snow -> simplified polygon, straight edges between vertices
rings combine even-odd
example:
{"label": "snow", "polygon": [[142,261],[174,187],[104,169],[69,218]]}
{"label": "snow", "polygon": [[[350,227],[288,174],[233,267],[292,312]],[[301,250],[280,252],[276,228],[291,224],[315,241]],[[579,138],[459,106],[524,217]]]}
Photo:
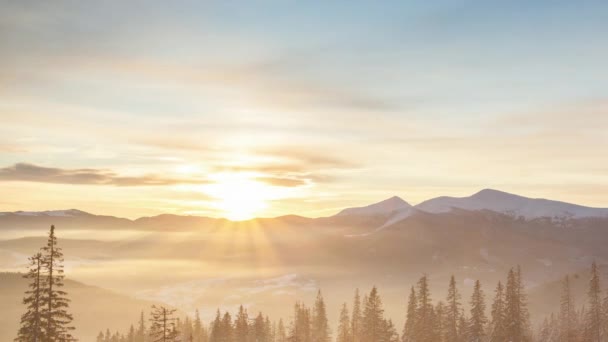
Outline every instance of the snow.
{"label": "snow", "polygon": [[366,206],[362,207],[350,208],[345,209],[339,212],[336,216],[354,215],[357,216],[366,216],[383,215],[401,211],[401,210],[411,208],[411,205],[402,199],[396,196],[390,198],[383,201]]}
{"label": "snow", "polygon": [[558,218],[608,217],[608,208],[593,208],[562,202],[543,199],[534,199],[490,189],[486,189],[468,197],[439,197],[420,203],[414,207],[418,209],[430,213],[441,213],[448,212],[455,208],[467,210],[489,210],[512,215],[517,217],[521,216],[527,219],[543,217]]}

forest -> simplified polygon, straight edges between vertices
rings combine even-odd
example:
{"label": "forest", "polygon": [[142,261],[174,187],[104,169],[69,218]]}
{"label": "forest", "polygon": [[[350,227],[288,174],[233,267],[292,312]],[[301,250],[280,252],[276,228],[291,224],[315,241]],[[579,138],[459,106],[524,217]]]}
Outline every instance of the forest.
{"label": "forest", "polygon": [[[480,282],[476,280],[471,298],[463,299],[458,289],[456,279],[452,276],[447,287],[447,294],[440,300],[434,299],[429,289],[429,276],[422,275],[415,286],[411,286],[401,322],[395,322],[385,315],[379,289],[375,287],[361,295],[358,289],[354,290],[353,302],[342,305],[335,329],[331,329],[322,292],[318,290],[316,300],[310,305],[299,301],[294,304],[291,318],[272,320],[261,312],[252,315],[241,305],[237,312],[232,313],[218,309],[214,320],[204,324],[197,310],[193,319],[178,312],[175,308],[158,305],[152,306],[148,318],[142,313],[126,332],[112,332],[109,327],[101,327],[96,342],[361,342],[578,342],[602,342],[608,340],[608,293],[603,297],[598,267],[594,261],[590,267],[587,299],[578,304],[573,296],[568,274],[562,279],[562,297],[554,299],[560,302],[560,311],[538,320],[541,324],[533,325],[528,309],[522,268],[517,266],[510,269],[505,280],[499,282],[488,295]],[[30,282],[23,299],[24,311],[15,342],[65,342],[78,341],[73,335],[72,316],[69,311],[69,294],[62,290],[64,278],[62,249],[58,245],[55,227],[51,226],[46,245],[37,253],[29,258],[29,267],[24,277]]]}

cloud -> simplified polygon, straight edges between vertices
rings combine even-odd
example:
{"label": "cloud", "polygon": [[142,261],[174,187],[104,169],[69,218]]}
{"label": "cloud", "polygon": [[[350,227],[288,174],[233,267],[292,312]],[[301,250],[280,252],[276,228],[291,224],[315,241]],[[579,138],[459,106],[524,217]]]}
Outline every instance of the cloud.
{"label": "cloud", "polygon": [[103,169],[65,169],[44,167],[32,164],[24,163],[17,163],[17,164],[0,169],[0,181],[21,181],[47,183],[68,184],[82,184],[101,185],[124,186],[155,186],[181,184],[196,184],[205,183],[208,181],[197,179],[185,179],[169,178],[153,175],[131,176],[121,176],[112,171]]}
{"label": "cloud", "polygon": [[297,178],[279,177],[259,177],[255,179],[257,180],[274,186],[287,187],[296,187],[306,185],[307,181],[304,179]]}

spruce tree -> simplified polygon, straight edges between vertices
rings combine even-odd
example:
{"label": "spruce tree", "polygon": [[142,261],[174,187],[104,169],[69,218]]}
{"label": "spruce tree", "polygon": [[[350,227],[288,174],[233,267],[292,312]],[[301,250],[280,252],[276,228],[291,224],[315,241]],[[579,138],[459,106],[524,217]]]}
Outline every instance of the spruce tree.
{"label": "spruce tree", "polygon": [[353,308],[351,320],[351,326],[352,342],[360,342],[361,332],[361,326],[362,322],[361,321],[362,317],[361,316],[362,312],[361,311],[361,302],[358,288],[357,290],[356,288],[353,303]]}
{"label": "spruce tree", "polygon": [[446,300],[446,325],[447,331],[446,342],[461,342],[460,335],[458,328],[458,323],[460,319],[461,307],[460,299],[460,295],[457,290],[454,276],[451,276],[448,289],[448,294]]}
{"label": "spruce tree", "polygon": [[135,341],[138,342],[145,342],[146,332],[144,314],[143,310],[140,314],[140,318],[138,324],[138,328],[137,328]]}
{"label": "spruce tree", "polygon": [[218,309],[216,313],[216,316],[213,322],[211,323],[210,330],[209,342],[222,342],[222,328],[221,315],[219,309]]}
{"label": "spruce tree", "polygon": [[384,319],[383,315],[384,311],[382,307],[382,302],[376,287],[374,285],[365,303],[364,311],[362,321],[362,342],[381,342],[384,335]]}
{"label": "spruce tree", "polygon": [[399,342],[399,336],[391,319],[384,319],[383,322],[383,335],[380,340],[380,341],[385,342]]}
{"label": "spruce tree", "polygon": [[575,319],[576,321],[575,305],[572,293],[569,276],[566,275],[562,283],[562,292],[560,304],[559,324],[560,328],[560,341],[576,341],[576,326]]}
{"label": "spruce tree", "polygon": [[337,334],[336,338],[336,342],[351,342],[352,339],[351,334],[351,326],[349,314],[346,302],[344,303],[340,312],[340,316],[339,317]]}
{"label": "spruce tree", "polygon": [[589,342],[601,342],[602,334],[602,311],[600,299],[601,295],[600,281],[599,274],[596,262],[594,260],[591,267],[591,275],[589,283],[588,296],[588,303],[586,325],[586,337]]}
{"label": "spruce tree", "polygon": [[285,327],[282,319],[279,319],[279,322],[277,327],[276,342],[287,342],[287,335]]}
{"label": "spruce tree", "polygon": [[203,328],[202,322],[200,318],[199,310],[197,308],[195,312],[195,317],[193,325],[193,328],[194,342],[202,342]]}
{"label": "spruce tree", "polygon": [[435,336],[434,337],[437,342],[445,342],[448,334],[446,323],[446,312],[445,305],[443,301],[439,301],[435,307],[433,313],[434,320],[433,328]]}
{"label": "spruce tree", "polygon": [[473,292],[470,303],[470,319],[469,323],[468,336],[467,340],[471,342],[481,342],[484,340],[485,332],[485,326],[487,322],[486,312],[485,297],[479,279],[475,283]]}
{"label": "spruce tree", "polygon": [[221,323],[221,328],[220,341],[223,342],[234,342],[234,333],[233,324],[231,316],[229,312],[225,312],[222,318]]}
{"label": "spruce tree", "polygon": [[330,330],[327,317],[325,304],[320,290],[319,289],[316,299],[315,304],[313,309],[312,326],[311,334],[312,338],[312,342],[330,342]]}
{"label": "spruce tree", "polygon": [[131,324],[129,332],[126,339],[129,342],[135,342],[135,335],[136,335],[134,326],[132,325]]}
{"label": "spruce tree", "polygon": [[494,300],[492,306],[491,314],[490,333],[490,341],[500,342],[507,341],[507,325],[505,297],[504,288],[501,282],[498,282],[495,292]]}
{"label": "spruce tree", "polygon": [[241,305],[235,319],[234,328],[234,332],[235,342],[247,342],[249,335],[249,330],[248,332],[249,324],[249,320],[247,312]]}
{"label": "spruce tree", "polygon": [[418,292],[417,290],[418,304],[415,332],[415,342],[433,342],[434,335],[433,324],[434,314],[428,282],[428,278],[425,274],[418,282]]}
{"label": "spruce tree", "polygon": [[151,342],[177,342],[178,340],[179,332],[176,326],[176,320],[173,316],[176,310],[174,309],[169,309],[163,306],[158,306],[153,305],[150,319],[151,323],[150,332]]}
{"label": "spruce tree", "polygon": [[263,316],[260,312],[254,320],[253,327],[253,338],[254,336],[253,342],[268,342],[268,333],[266,327],[265,321]]}
{"label": "spruce tree", "polygon": [[42,314],[42,310],[43,280],[42,270],[43,264],[43,258],[41,253],[38,253],[29,258],[29,266],[28,273],[22,276],[30,281],[29,288],[25,293],[26,295],[23,300],[23,304],[26,305],[26,312],[21,317],[21,326],[18,332],[18,335],[15,341],[24,342],[40,342],[46,340],[43,331],[45,326]]}
{"label": "spruce tree", "polygon": [[408,301],[406,319],[403,330],[402,337],[402,342],[415,342],[415,333],[417,310],[417,305],[418,305],[417,301],[416,292],[412,285]]}
{"label": "spruce tree", "polygon": [[42,248],[42,252],[43,256],[42,260],[43,268],[46,272],[45,276],[44,289],[42,292],[42,315],[45,321],[45,342],[54,342],[75,341],[75,338],[70,333],[75,329],[70,325],[73,318],[68,311],[70,301],[67,297],[67,293],[61,289],[64,285],[63,254],[61,249],[58,245],[54,224],[50,229],[49,235],[46,246]]}
{"label": "spruce tree", "polygon": [[293,342],[311,342],[311,327],[310,310],[304,305],[298,302],[294,305],[294,319],[292,322],[288,338],[288,341]]}
{"label": "spruce tree", "polygon": [[521,277],[521,272],[519,269],[516,273],[512,268],[508,273],[507,284],[505,292],[505,315],[507,324],[506,329],[507,337],[514,342],[523,342],[529,340],[529,319],[525,299],[525,295],[523,291],[523,283]]}

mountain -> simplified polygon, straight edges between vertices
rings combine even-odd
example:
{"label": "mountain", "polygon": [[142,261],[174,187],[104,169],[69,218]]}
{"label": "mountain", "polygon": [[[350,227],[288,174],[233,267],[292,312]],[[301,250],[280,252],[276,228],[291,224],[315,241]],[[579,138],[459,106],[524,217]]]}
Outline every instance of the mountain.
{"label": "mountain", "polygon": [[455,208],[467,210],[489,210],[497,212],[530,219],[543,217],[556,218],[608,217],[608,208],[592,208],[563,202],[544,199],[537,199],[529,198],[496,190],[489,189],[485,189],[471,196],[465,197],[439,197],[425,201],[415,206],[419,210],[431,213],[443,213],[448,212]]}
{"label": "mountain", "polygon": [[[24,270],[24,261],[44,244],[46,231],[51,223],[55,223],[66,260],[66,272],[69,277],[105,288],[110,288],[135,297],[164,302],[191,313],[196,308],[212,316],[216,307],[233,310],[242,304],[275,317],[287,317],[292,313],[289,304],[297,300],[312,301],[318,287],[326,294],[328,308],[338,308],[340,303],[351,300],[353,288],[368,289],[377,284],[382,293],[388,316],[402,320],[404,295],[422,274],[429,274],[434,299],[444,298],[446,286],[452,274],[456,276],[463,298],[469,297],[473,280],[479,279],[488,294],[513,266],[522,264],[526,286],[530,291],[531,311],[546,314],[551,309],[532,297],[545,293],[533,291],[570,273],[585,271],[594,259],[601,265],[608,265],[608,217],[572,217],[565,220],[569,229],[560,221],[539,217],[524,219],[505,213],[492,195],[477,201],[484,204],[466,209],[453,206],[436,213],[410,206],[397,197],[368,206],[343,211],[338,215],[314,219],[295,216],[258,219],[241,222],[192,216],[164,215],[134,220],[94,215],[58,216],[26,216],[14,214],[0,216],[0,270]],[[6,319],[16,322],[17,312],[0,313],[0,341],[8,340],[3,333]],[[10,297],[16,307],[22,295],[22,285]],[[497,194],[487,190],[470,197]],[[5,294],[4,283],[0,278],[0,294]],[[497,192],[498,198],[515,196]],[[338,312],[327,312],[332,317],[338,317]],[[120,322],[113,327],[123,330]],[[516,196],[516,202],[526,198]]]}
{"label": "mountain", "polygon": [[80,210],[74,209],[68,209],[66,210],[59,210],[37,211],[27,211],[5,212],[0,212],[0,216],[23,216],[44,217],[65,217],[88,216],[93,215]]}
{"label": "mountain", "polygon": [[377,203],[362,207],[348,208],[342,210],[335,216],[347,216],[345,215],[362,216],[388,215],[404,210],[411,208],[412,206],[399,197],[395,196]]}

